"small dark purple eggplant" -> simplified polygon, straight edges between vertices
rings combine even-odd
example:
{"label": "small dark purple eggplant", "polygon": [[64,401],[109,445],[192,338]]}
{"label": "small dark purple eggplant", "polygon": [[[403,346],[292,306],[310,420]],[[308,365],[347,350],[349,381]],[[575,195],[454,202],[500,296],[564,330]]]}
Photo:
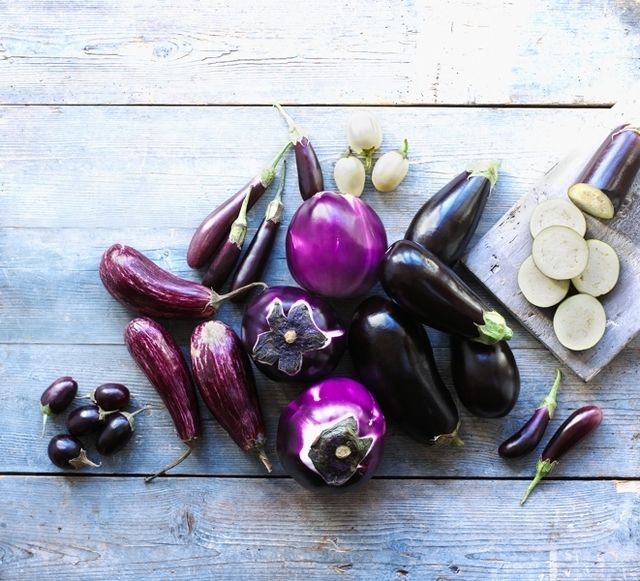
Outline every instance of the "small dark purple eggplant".
{"label": "small dark purple eggplant", "polygon": [[450,335],[452,377],[457,394],[461,402],[469,412],[476,416],[486,418],[496,418],[505,416],[510,412],[517,401],[520,391],[520,375],[513,353],[505,340],[492,345],[487,345],[474,341]]}
{"label": "small dark purple eggplant", "polygon": [[75,409],[68,415],[67,422],[67,426],[69,433],[76,437],[84,436],[90,434],[98,432],[103,428],[107,415],[97,404],[89,404]]}
{"label": "small dark purple eggplant", "polygon": [[57,466],[63,468],[71,468],[78,469],[84,466],[98,467],[101,465],[93,462],[87,458],[86,451],[78,439],[68,434],[58,434],[51,439],[48,446],[48,455],[51,461]]}
{"label": "small dark purple eggplant", "polygon": [[555,412],[557,405],[556,399],[562,376],[560,370],[557,368],[554,382],[550,391],[540,404],[536,409],[530,419],[525,423],[523,427],[501,444],[498,450],[501,457],[506,458],[514,458],[522,456],[534,450],[542,438],[546,430],[549,423]]}
{"label": "small dark purple eggplant", "polygon": [[575,410],[557,430],[545,448],[536,466],[536,474],[526,491],[520,503],[522,505],[539,482],[553,471],[561,457],[599,426],[603,417],[602,409],[594,405],[588,405]]}
{"label": "small dark purple eggplant", "polygon": [[116,383],[104,383],[97,388],[92,392],[81,399],[89,399],[104,411],[111,411],[124,409],[129,404],[130,398],[130,391],[125,385]]}
{"label": "small dark purple eggplant", "polygon": [[40,400],[40,409],[43,416],[42,435],[43,437],[48,417],[59,413],[66,409],[76,396],[78,388],[77,382],[72,378],[68,376],[63,376],[51,383],[42,394]]}
{"label": "small dark purple eggplant", "polygon": [[97,439],[96,444],[97,451],[102,455],[109,455],[119,451],[129,442],[135,429],[135,422],[134,418],[137,414],[151,408],[146,406],[132,413],[122,412],[116,412],[108,415],[104,423],[104,426]]}

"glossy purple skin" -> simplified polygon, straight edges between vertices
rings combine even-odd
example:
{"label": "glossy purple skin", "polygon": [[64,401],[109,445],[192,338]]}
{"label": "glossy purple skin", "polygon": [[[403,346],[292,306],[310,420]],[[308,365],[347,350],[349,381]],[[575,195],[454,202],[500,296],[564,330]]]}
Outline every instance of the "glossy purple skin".
{"label": "glossy purple skin", "polygon": [[100,263],[99,273],[105,287],[113,297],[126,307],[146,316],[165,318],[206,318],[215,314],[215,308],[211,303],[213,297],[211,289],[197,283],[180,278],[162,269],[138,251],[126,245],[116,244],[105,251]]}
{"label": "glossy purple skin", "polygon": [[96,441],[96,449],[102,455],[109,455],[119,451],[124,448],[131,438],[134,430],[128,418],[120,412],[109,415],[105,421],[105,424]]}
{"label": "glossy purple skin", "polygon": [[[280,417],[277,436],[277,449],[280,460],[286,472],[305,488],[315,490],[338,491],[356,488],[369,480],[374,473],[382,457],[384,438],[386,427],[384,415],[370,392],[360,383],[349,378],[337,377],[328,379],[304,391],[284,408]],[[358,436],[362,438],[372,438],[373,442],[357,471],[347,482],[340,486],[329,486],[318,473],[303,461],[303,450],[311,445],[321,431],[331,427],[346,417],[352,417],[356,419]]]}
{"label": "glossy purple skin", "polygon": [[155,321],[141,317],[130,321],[125,330],[124,339],[131,355],[161,397],[171,416],[179,437],[184,442],[189,443],[200,437],[200,422],[195,392],[185,360],[179,348],[167,330]]}
{"label": "glossy purple skin", "polygon": [[529,420],[514,434],[502,443],[498,450],[501,457],[506,458],[516,458],[527,454],[534,450],[542,438],[550,421],[549,411],[547,407],[543,406],[536,409]]}
{"label": "glossy purple skin", "polygon": [[292,218],[286,237],[286,255],[290,272],[299,285],[313,293],[332,298],[353,298],[365,294],[376,281],[379,266],[387,246],[387,239],[384,225],[374,210],[357,197],[324,191],[316,194],[302,204]]}
{"label": "glossy purple skin", "polygon": [[41,410],[43,414],[50,415],[59,413],[66,409],[73,400],[77,394],[78,386],[77,382],[72,378],[68,376],[64,376],[57,379],[48,386],[42,394],[40,400]]}
{"label": "glossy purple skin", "polygon": [[298,178],[299,190],[303,200],[307,200],[317,193],[324,190],[324,182],[320,164],[316,154],[307,136],[303,136],[295,142],[294,146]]}
{"label": "glossy purple skin", "polygon": [[125,385],[116,383],[105,383],[96,388],[92,395],[93,401],[105,411],[110,411],[123,409],[129,404],[130,398],[130,394],[129,390]]}
{"label": "glossy purple skin", "polygon": [[541,456],[541,461],[555,462],[564,454],[599,426],[602,420],[603,416],[602,410],[597,406],[593,405],[588,405],[575,410],[562,424],[555,433],[545,448]]}
{"label": "glossy purple skin", "polygon": [[197,326],[191,337],[191,357],[194,379],[200,394],[208,409],[241,449],[259,451],[266,441],[264,424],[257,393],[254,377],[249,358],[242,345],[241,341],[232,328],[220,321],[208,321]]}
{"label": "glossy purple skin", "polygon": [[325,301],[308,293],[302,289],[291,286],[276,286],[267,289],[248,303],[243,317],[241,330],[243,345],[251,356],[259,334],[269,331],[267,315],[273,301],[278,298],[282,302],[284,313],[287,314],[292,304],[300,300],[306,301],[310,306],[316,326],[323,332],[342,332],[341,336],[332,337],[331,342],[320,350],[304,352],[301,370],[293,377],[277,369],[277,364],[269,365],[254,360],[256,367],[268,377],[276,381],[291,382],[308,382],[317,381],[329,375],[337,365],[346,347],[347,332],[333,308]]}
{"label": "glossy purple skin", "polygon": [[82,444],[76,437],[66,434],[58,434],[51,439],[48,445],[48,455],[52,463],[61,468],[77,468],[69,461],[79,458],[83,450]]}
{"label": "glossy purple skin", "polygon": [[203,285],[216,291],[220,291],[226,281],[232,272],[236,264],[241,253],[241,247],[227,238],[214,257],[202,280]]}
{"label": "glossy purple skin", "polygon": [[75,409],[68,415],[67,422],[67,427],[70,434],[77,437],[83,436],[97,432],[104,426],[104,419],[101,419],[101,410],[99,406],[94,404],[89,404]]}

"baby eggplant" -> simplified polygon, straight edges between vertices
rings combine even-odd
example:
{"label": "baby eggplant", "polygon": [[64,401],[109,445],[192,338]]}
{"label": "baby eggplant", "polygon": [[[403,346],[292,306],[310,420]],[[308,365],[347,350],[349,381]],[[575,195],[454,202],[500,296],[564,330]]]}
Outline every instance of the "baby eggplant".
{"label": "baby eggplant", "polygon": [[101,455],[110,455],[120,450],[128,443],[132,436],[135,429],[135,423],[134,418],[137,414],[150,408],[148,406],[137,410],[133,413],[121,412],[116,412],[107,416],[104,426],[97,439],[96,444],[96,448]]}
{"label": "baby eggplant", "polygon": [[100,465],[93,462],[87,458],[86,451],[78,439],[68,434],[58,434],[51,439],[48,446],[48,455],[51,461],[57,466],[63,468],[70,468],[78,469],[84,466],[99,467]]}
{"label": "baby eggplant", "polygon": [[129,390],[125,385],[116,383],[106,383],[101,385],[88,395],[83,397],[83,399],[89,399],[104,411],[111,411],[124,409],[129,403],[130,399],[130,394]]}
{"label": "baby eggplant", "polygon": [[67,427],[70,434],[77,437],[83,436],[97,432],[104,426],[104,421],[107,415],[97,404],[90,404],[75,409],[70,413],[67,419]]}
{"label": "baby eggplant", "polygon": [[64,376],[57,379],[51,384],[46,389],[42,394],[40,400],[40,410],[43,415],[42,436],[44,436],[45,427],[48,417],[59,413],[66,409],[76,396],[78,388],[77,382],[72,378],[68,376]]}

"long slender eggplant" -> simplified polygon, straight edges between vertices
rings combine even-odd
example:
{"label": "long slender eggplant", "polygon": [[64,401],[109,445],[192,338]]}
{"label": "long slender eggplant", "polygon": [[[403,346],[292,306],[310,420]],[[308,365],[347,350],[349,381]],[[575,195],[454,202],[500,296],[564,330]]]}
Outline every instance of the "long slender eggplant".
{"label": "long slender eggplant", "polygon": [[429,250],[449,266],[453,266],[459,259],[475,232],[485,205],[497,180],[500,161],[493,162],[459,174],[429,199],[416,213],[405,234],[405,239],[412,241]]}
{"label": "long slender eggplant", "polygon": [[[230,292],[257,281],[261,277],[273,247],[278,229],[282,221],[284,209],[284,205],[282,201],[282,194],[284,189],[286,174],[286,161],[283,161],[283,166],[281,180],[274,199],[268,204],[265,215],[234,275],[230,287]],[[243,294],[231,300],[235,302],[244,298]]]}
{"label": "long slender eggplant", "polygon": [[234,195],[211,212],[202,222],[195,231],[190,243],[187,254],[187,264],[193,268],[199,268],[205,265],[210,259],[223,241],[236,217],[245,198],[249,195],[248,207],[251,208],[256,201],[261,197],[275,178],[277,165],[291,146],[291,143],[287,143],[274,159],[269,166],[265,168]]}
{"label": "long slender eggplant", "polygon": [[557,430],[545,448],[536,466],[536,473],[533,480],[527,489],[520,503],[522,505],[539,482],[553,471],[561,457],[600,425],[603,417],[602,411],[598,406],[588,405],[575,410]]}
{"label": "long slender eggplant", "polygon": [[568,189],[568,197],[582,210],[598,218],[609,219],[613,217],[628,194],[634,181],[640,170],[640,126],[634,126],[627,124],[615,128],[607,137],[586,165],[574,184]]}
{"label": "long slender eggplant", "polygon": [[450,339],[451,353],[451,367],[454,386],[461,402],[469,412],[478,417],[491,418],[503,417],[511,411],[518,398],[520,390],[520,374],[513,353],[505,340],[492,345],[488,345],[452,335]]}
{"label": "long slender eggplant", "polygon": [[77,394],[78,386],[77,382],[72,378],[68,376],[64,376],[57,379],[48,386],[42,394],[40,400],[40,410],[43,416],[42,431],[42,437],[44,434],[47,420],[49,416],[57,414],[65,410],[73,400]]}
{"label": "long slender eggplant", "polygon": [[444,443],[463,444],[457,434],[459,426],[458,410],[437,369],[429,339],[422,325],[391,301],[377,296],[366,299],[357,309],[352,321],[349,333],[349,349],[358,376],[373,394],[387,416],[395,419],[399,427],[417,441],[428,444]]}
{"label": "long slender eggplant", "polygon": [[307,200],[315,194],[324,190],[324,182],[321,167],[315,151],[308,138],[295,123],[292,118],[288,115],[280,105],[276,104],[275,106],[287,122],[289,137],[294,147],[298,177],[299,190],[303,200]]}
{"label": "long slender eggplant", "polygon": [[534,450],[542,438],[550,421],[554,414],[557,406],[557,394],[560,384],[562,376],[560,370],[557,368],[554,382],[550,391],[535,410],[530,419],[520,429],[501,444],[498,450],[499,454],[504,458],[514,458],[522,456]]}
{"label": "long slender eggplant", "polygon": [[148,482],[184,461],[192,452],[201,434],[200,422],[196,396],[187,365],[181,351],[167,330],[155,321],[147,318],[136,318],[127,325],[124,337],[129,352],[161,397],[170,414],[179,437],[187,446],[187,450],[176,460],[155,474],[144,479]]}
{"label": "long slender eggplant", "polygon": [[[148,316],[164,318],[207,318],[215,314],[224,301],[244,292],[249,288],[244,288],[222,295],[200,284],[180,278],[162,269],[138,251],[126,245],[115,244],[106,250],[101,259],[99,273],[104,286],[113,297],[126,307]],[[253,287],[265,287],[264,283],[254,283]]]}
{"label": "long slender eggplant", "polygon": [[497,312],[489,309],[462,279],[432,253],[413,242],[401,239],[390,246],[383,259],[380,271],[380,277],[384,290],[390,297],[410,314],[425,324],[436,329],[487,344],[492,344],[511,338],[512,332],[501,315]]}
{"label": "long slender eggplant", "polygon": [[241,449],[255,453],[270,473],[272,467],[264,449],[266,441],[264,423],[259,403],[255,381],[249,358],[244,350],[240,339],[231,327],[219,321],[209,321],[199,325],[193,332],[191,340],[191,357],[195,383],[208,409]]}

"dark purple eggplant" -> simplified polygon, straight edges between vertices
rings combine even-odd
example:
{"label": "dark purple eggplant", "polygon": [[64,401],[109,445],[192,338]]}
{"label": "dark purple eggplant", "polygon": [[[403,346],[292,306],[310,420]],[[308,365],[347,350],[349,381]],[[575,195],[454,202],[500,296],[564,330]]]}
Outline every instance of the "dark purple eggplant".
{"label": "dark purple eggplant", "polygon": [[242,321],[242,338],[245,348],[260,371],[275,381],[296,382],[310,382],[327,377],[337,365],[346,347],[346,330],[332,307],[323,300],[297,287],[278,286],[267,289],[248,304]]}
{"label": "dark purple eggplant", "polygon": [[[162,269],[138,251],[126,245],[116,244],[106,250],[101,260],[99,272],[104,286],[113,297],[126,307],[147,316],[163,318],[207,318],[214,315],[224,301],[249,290],[244,288],[222,295],[200,284],[180,278]],[[254,283],[252,287],[265,287],[264,283]]]}
{"label": "dark purple eggplant", "polygon": [[123,410],[129,404],[130,398],[130,394],[129,390],[125,385],[116,383],[105,383],[96,388],[88,397],[96,404],[105,411]]}
{"label": "dark purple eggplant", "polygon": [[150,408],[146,406],[132,413],[118,411],[107,416],[102,429],[96,441],[96,449],[102,455],[109,455],[119,451],[129,442],[135,430],[135,416],[140,413]]}
{"label": "dark purple eggplant", "polygon": [[488,344],[492,344],[511,338],[512,332],[501,315],[497,312],[489,309],[458,275],[428,250],[411,241],[401,240],[391,245],[384,256],[381,266],[380,277],[385,292],[406,311],[424,324],[444,332]]}
{"label": "dark purple eggplant", "polygon": [[202,398],[210,412],[242,450],[255,453],[270,473],[273,468],[264,450],[266,440],[264,423],[258,399],[255,381],[249,358],[243,347],[240,339],[229,326],[219,321],[209,321],[198,325],[191,336],[191,356],[194,379]]}
{"label": "dark purple eggplant", "polygon": [[[282,221],[284,208],[282,200],[282,194],[284,189],[286,174],[286,161],[283,161],[282,175],[278,190],[273,200],[268,204],[264,219],[257,230],[248,248],[235,273],[230,286],[231,292],[256,281],[261,277],[273,247],[278,229]],[[231,300],[235,302],[243,299],[245,295],[240,295]]]}
{"label": "dark purple eggplant", "polygon": [[187,450],[176,460],[155,474],[145,478],[145,483],[150,481],[181,463],[191,454],[201,434],[200,422],[196,396],[187,365],[181,351],[167,330],[158,323],[148,318],[136,318],[129,323],[125,329],[124,340],[132,357],[147,377],[162,399],[170,414],[179,437],[187,446]]}
{"label": "dark purple eggplant", "polygon": [[320,163],[308,137],[304,135],[300,129],[280,105],[276,104],[275,106],[287,122],[289,137],[294,147],[298,177],[299,190],[303,200],[307,200],[317,193],[324,190],[324,182]]}
{"label": "dark purple eggplant", "polygon": [[40,397],[40,410],[43,415],[42,435],[43,437],[48,417],[59,413],[66,409],[76,396],[78,388],[78,384],[74,379],[68,376],[64,376],[57,379],[47,387]]}
{"label": "dark purple eggplant", "polygon": [[51,439],[48,446],[48,455],[52,463],[61,468],[70,468],[78,469],[84,466],[101,467],[87,458],[86,452],[81,443],[77,438],[67,434],[58,434]]}
{"label": "dark purple eggplant", "polygon": [[522,505],[539,482],[553,471],[561,457],[599,426],[603,417],[602,411],[598,406],[588,405],[575,410],[557,430],[545,448],[537,463],[535,477],[527,489],[520,503]]}
{"label": "dark purple eggplant", "polygon": [[475,416],[486,418],[496,418],[505,416],[511,411],[517,400],[520,392],[520,375],[513,353],[505,340],[492,345],[488,345],[452,335],[450,339],[451,353],[451,365],[453,381],[458,397],[467,410]]}
{"label": "dark purple eggplant", "polygon": [[598,218],[609,219],[613,217],[628,194],[635,179],[640,169],[640,127],[635,127],[627,124],[614,128],[590,159],[572,186],[568,189],[568,195],[574,204],[585,212]]}
{"label": "dark purple eggplant", "polygon": [[453,266],[459,259],[474,234],[489,196],[498,178],[499,162],[492,162],[473,170],[462,172],[431,197],[418,211],[412,220],[405,234],[405,239],[412,241],[429,250],[449,266]]}
{"label": "dark purple eggplant", "polygon": [[386,416],[395,419],[399,428],[419,442],[429,444],[444,443],[463,444],[457,434],[459,426],[458,410],[438,371],[427,334],[423,326],[390,300],[375,296],[367,299],[356,309],[349,332],[349,349],[358,377],[374,395]]}
{"label": "dark purple eggplant", "polygon": [[557,369],[553,385],[550,391],[535,410],[530,419],[520,429],[501,444],[498,450],[501,457],[506,458],[516,458],[524,455],[534,450],[542,438],[546,430],[549,423],[555,412],[557,405],[556,399],[562,376],[560,370]]}
{"label": "dark purple eggplant", "polygon": [[89,404],[75,409],[68,415],[67,422],[67,427],[70,434],[76,437],[83,436],[98,432],[104,426],[106,415],[104,410],[95,404]]}
{"label": "dark purple eggplant", "polygon": [[275,178],[276,168],[281,159],[291,147],[291,143],[287,143],[274,159],[270,165],[264,169],[235,194],[211,212],[197,228],[190,242],[187,254],[187,264],[193,268],[199,268],[205,265],[212,257],[226,236],[246,197],[249,196],[248,205],[249,209],[261,197]]}

